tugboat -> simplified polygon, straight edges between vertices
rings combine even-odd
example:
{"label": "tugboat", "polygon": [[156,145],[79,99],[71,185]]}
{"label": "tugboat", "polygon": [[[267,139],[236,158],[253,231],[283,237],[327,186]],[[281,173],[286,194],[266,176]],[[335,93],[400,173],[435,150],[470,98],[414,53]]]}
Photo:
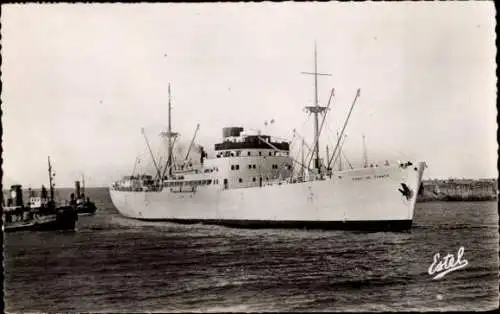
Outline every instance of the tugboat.
{"label": "tugboat", "polygon": [[34,192],[30,191],[28,204],[24,204],[22,189],[22,185],[12,185],[10,191],[10,196],[7,201],[7,206],[4,206],[2,196],[2,205],[3,209],[2,220],[3,224],[2,228],[5,232],[25,230],[74,230],[78,217],[75,206],[67,205],[57,205],[54,196],[54,189],[52,169],[49,156],[48,160],[49,168],[49,173],[50,195],[44,185],[42,186],[41,195],[37,196]]}
{"label": "tugboat", "polygon": [[[84,190],[85,190],[85,186],[83,185],[82,191],[80,194],[80,181],[75,181],[75,190],[76,196],[73,192],[71,195],[71,201],[74,202],[75,206],[76,206],[76,210],[79,216],[90,215],[94,215],[96,211],[96,207],[94,203],[90,201],[89,197],[85,197]],[[83,183],[84,185],[84,180]]]}

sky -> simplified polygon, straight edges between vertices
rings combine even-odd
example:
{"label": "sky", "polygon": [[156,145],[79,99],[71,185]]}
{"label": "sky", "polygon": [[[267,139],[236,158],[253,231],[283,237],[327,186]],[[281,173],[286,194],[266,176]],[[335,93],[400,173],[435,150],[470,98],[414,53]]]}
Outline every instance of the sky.
{"label": "sky", "polygon": [[[318,78],[319,104],[326,106],[333,87],[334,95],[320,142],[321,155],[326,155],[326,144],[333,150],[337,130],[341,129],[357,90],[361,90],[345,132],[347,137],[342,150],[352,165],[363,163],[363,133],[366,138],[366,154],[370,162],[381,163],[386,160],[421,160],[428,163],[424,178],[497,178],[495,23],[494,2],[450,2],[307,3],[79,4],[20,4],[2,5],[1,21],[3,162],[3,186],[15,183],[36,187],[47,183],[47,156],[51,157],[58,186],[70,186],[84,174],[87,186],[107,186],[122,176],[131,174],[138,155],[144,167],[151,163],[141,128],[143,128],[155,154],[161,154],[165,146],[158,134],[167,127],[169,82],[172,89],[172,128],[180,133],[178,151],[187,148],[198,122],[201,126],[195,142],[213,151],[213,144],[221,141],[223,127],[240,126],[289,140],[296,154],[300,148],[300,140],[293,136],[293,128],[310,143],[313,135],[313,119],[302,109],[314,103],[314,78],[300,73],[314,70],[314,45],[317,45],[318,71],[332,75]],[[275,123],[266,125],[273,118]]]}

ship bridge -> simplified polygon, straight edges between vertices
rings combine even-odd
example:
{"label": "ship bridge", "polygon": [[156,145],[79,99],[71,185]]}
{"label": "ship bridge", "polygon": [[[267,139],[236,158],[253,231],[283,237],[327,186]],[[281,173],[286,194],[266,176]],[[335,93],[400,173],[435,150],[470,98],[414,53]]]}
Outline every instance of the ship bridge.
{"label": "ship bridge", "polygon": [[285,152],[288,156],[289,148],[289,142],[280,141],[282,142],[272,140],[271,136],[258,134],[247,134],[243,132],[245,130],[241,127],[227,127],[223,129],[223,142],[215,144],[215,150],[219,157],[226,156],[221,152],[233,151],[234,155],[238,156],[241,154],[241,150],[251,150],[260,149],[267,150],[271,149],[276,151]]}

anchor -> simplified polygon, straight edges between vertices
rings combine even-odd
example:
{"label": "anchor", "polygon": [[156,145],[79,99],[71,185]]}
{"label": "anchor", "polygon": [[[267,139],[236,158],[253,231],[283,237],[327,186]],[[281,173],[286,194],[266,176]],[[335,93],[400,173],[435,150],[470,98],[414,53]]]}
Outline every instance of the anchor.
{"label": "anchor", "polygon": [[401,194],[407,198],[407,200],[410,200],[413,194],[412,190],[404,183],[401,183],[402,189],[400,188],[397,190],[402,193]]}

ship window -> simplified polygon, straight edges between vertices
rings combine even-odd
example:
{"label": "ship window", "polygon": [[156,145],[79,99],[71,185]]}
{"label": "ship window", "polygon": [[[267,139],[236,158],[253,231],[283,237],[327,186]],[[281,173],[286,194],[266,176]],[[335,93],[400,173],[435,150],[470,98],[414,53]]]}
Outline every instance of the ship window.
{"label": "ship window", "polygon": [[249,164],[248,167],[250,169],[252,169],[252,165]]}
{"label": "ship window", "polygon": [[253,178],[253,182],[256,182],[256,178],[254,176]]}
{"label": "ship window", "polygon": [[254,163],[253,168],[254,169],[256,169],[256,165]]}
{"label": "ship window", "polygon": [[259,156],[262,156],[262,152],[260,150],[259,152]]}
{"label": "ship window", "polygon": [[236,156],[240,156],[241,155],[241,151],[236,151]]}
{"label": "ship window", "polygon": [[239,178],[239,183],[242,183],[243,182],[242,178]]}
{"label": "ship window", "polygon": [[234,170],[234,165],[231,165],[231,170]]}
{"label": "ship window", "polygon": [[269,156],[272,156],[272,152],[270,150],[269,152]]}
{"label": "ship window", "polygon": [[239,170],[239,165],[236,165],[235,168],[237,170]]}
{"label": "ship window", "polygon": [[248,156],[251,156],[251,152],[249,150],[247,153]]}

